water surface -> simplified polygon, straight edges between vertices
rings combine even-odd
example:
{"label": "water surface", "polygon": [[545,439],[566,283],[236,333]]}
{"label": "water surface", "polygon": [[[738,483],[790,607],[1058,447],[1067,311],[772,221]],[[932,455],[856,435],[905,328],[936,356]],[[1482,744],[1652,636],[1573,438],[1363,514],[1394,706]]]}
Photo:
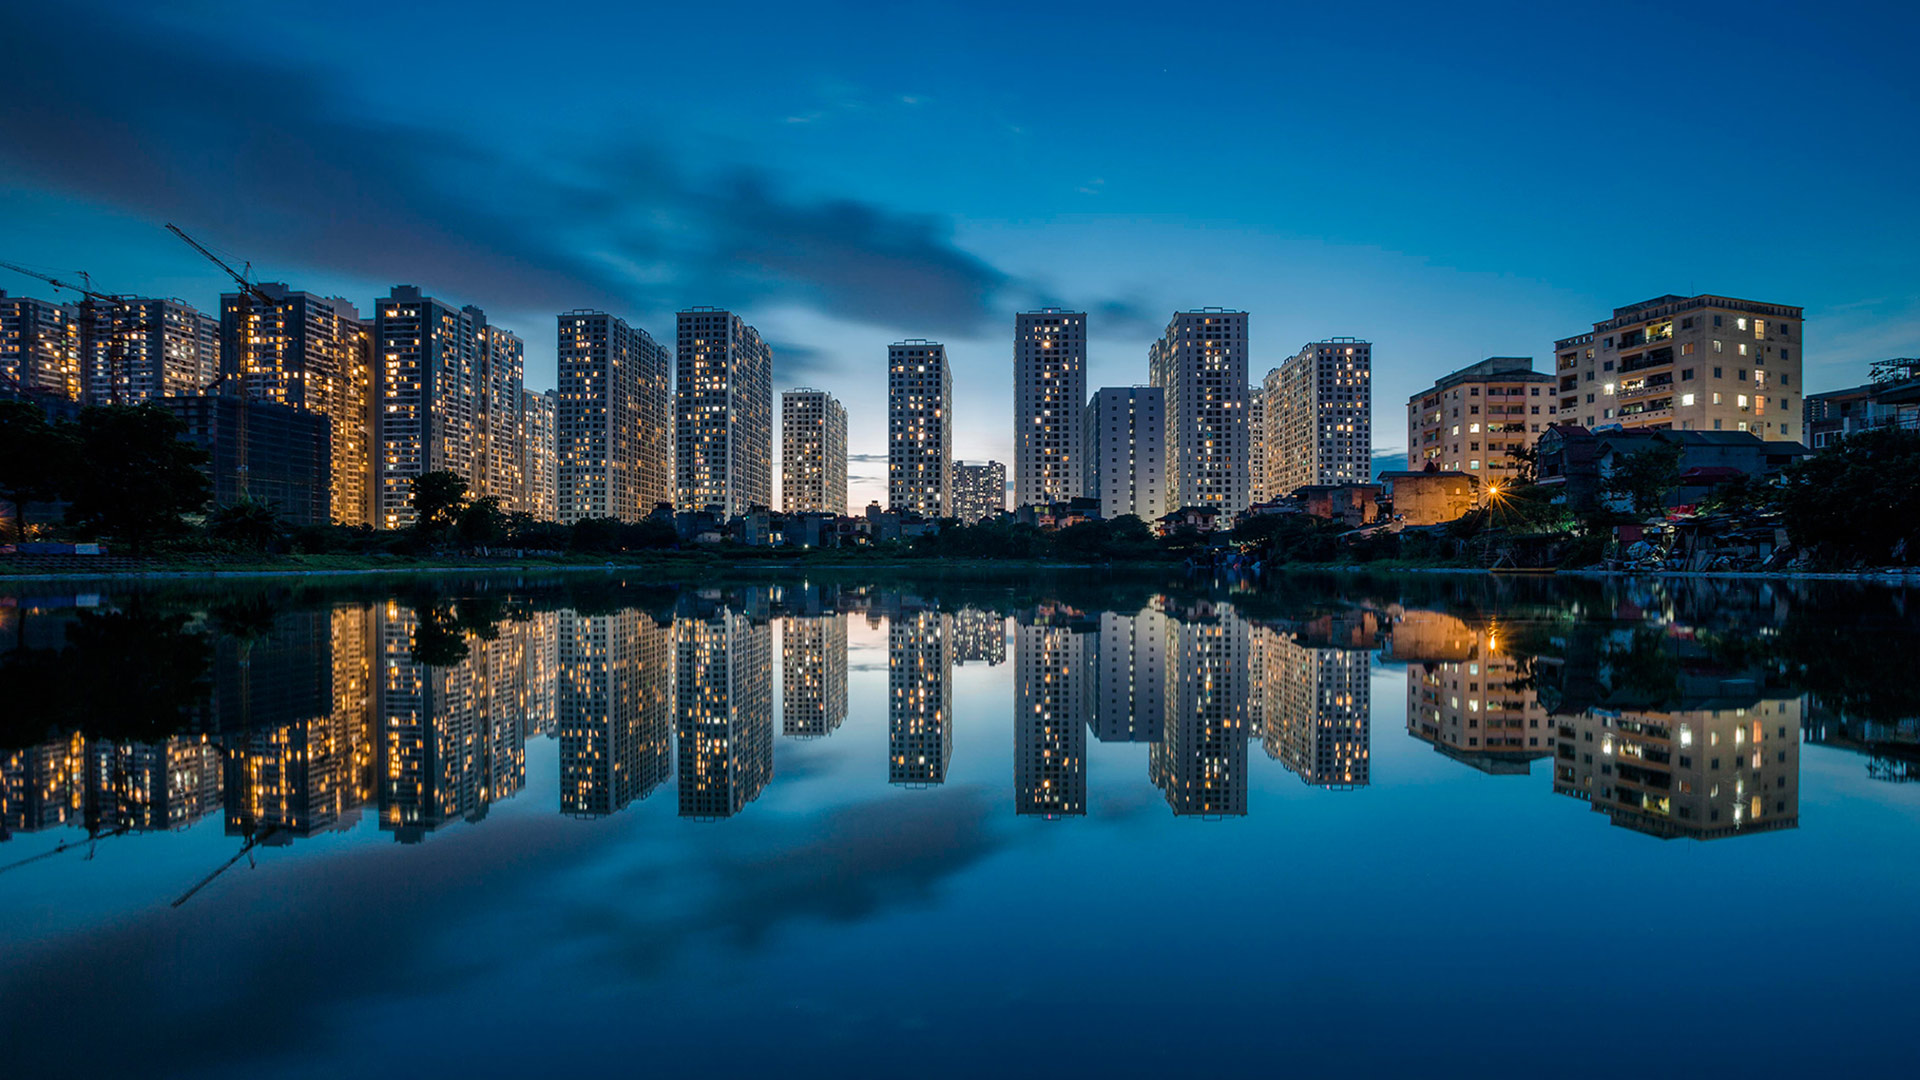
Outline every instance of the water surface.
{"label": "water surface", "polygon": [[16,587],[0,599],[0,1044],[20,1075],[230,1076],[660,1074],[1182,1075],[1195,1072],[1769,1076],[1905,1068],[1893,1035],[1914,1011],[1920,824],[1920,698],[1910,670],[1920,644],[1911,594],[1852,584],[1585,582],[1553,579],[1290,577],[1263,587],[1172,578],[766,579],[682,584],[573,577],[174,589]]}

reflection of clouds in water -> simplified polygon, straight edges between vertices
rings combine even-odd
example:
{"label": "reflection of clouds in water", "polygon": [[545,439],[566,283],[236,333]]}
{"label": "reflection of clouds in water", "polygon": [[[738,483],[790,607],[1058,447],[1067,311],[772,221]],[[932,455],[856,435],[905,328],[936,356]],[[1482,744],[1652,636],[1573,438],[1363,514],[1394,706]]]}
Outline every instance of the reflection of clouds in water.
{"label": "reflection of clouds in water", "polygon": [[[221,880],[179,910],[161,908],[113,927],[14,951],[0,972],[0,1037],[13,1075],[87,1075],[150,1070],[159,1062],[191,1073],[192,1066],[285,1054],[328,1044],[325,1024],[258,1022],[245,1018],[315,1016],[361,997],[434,993],[507,960],[454,949],[455,962],[428,956],[436,942],[423,928],[449,928],[502,902],[506,872],[529,884],[579,862],[613,833],[579,829],[559,817],[502,818],[477,829],[449,832],[428,845],[365,847],[333,859],[280,859],[269,849],[251,881]],[[99,1017],[112,1017],[112,1038],[98,1038]]]}
{"label": "reflection of clouds in water", "polygon": [[[729,830],[713,830],[678,863],[653,858],[619,875],[621,903],[581,905],[562,915],[562,931],[587,946],[585,952],[612,958],[631,975],[653,973],[694,936],[711,935],[739,948],[754,948],[783,923],[809,919],[837,923],[860,922],[887,907],[930,902],[939,883],[971,867],[1005,843],[990,828],[992,794],[982,786],[944,789],[938,798],[885,798],[841,807],[807,819],[738,819]],[[625,901],[627,897],[672,898],[647,908]]]}
{"label": "reflection of clouds in water", "polygon": [[[638,815],[586,824],[556,817],[500,817],[476,829],[446,833],[427,845],[364,847],[331,859],[276,860],[274,851],[262,856],[262,873],[240,887],[216,885],[180,910],[159,910],[123,925],[16,952],[0,972],[0,1042],[9,1047],[10,1073],[90,1076],[165,1063],[185,1069],[307,1052],[329,1045],[329,1025],[235,1022],[270,1003],[273,1015],[315,1018],[375,996],[399,1000],[441,992],[506,968],[518,956],[477,951],[452,941],[521,892],[544,892],[553,935],[584,948],[575,954],[619,979],[655,975],[680,947],[705,937],[751,951],[783,924],[808,919],[837,923],[860,922],[891,906],[928,904],[941,882],[972,867],[1003,844],[989,825],[992,798],[987,789],[955,787],[929,799],[882,798],[803,817],[740,818],[722,825],[690,825],[648,842],[637,837]],[[596,881],[592,893],[619,900],[566,904],[551,897],[572,870]],[[114,1039],[89,1037],[102,1015],[114,1017]],[[784,767],[788,781],[831,765]],[[155,988],[180,987],[189,979],[193,993],[170,995]],[[635,860],[627,867],[606,865],[607,857]]]}

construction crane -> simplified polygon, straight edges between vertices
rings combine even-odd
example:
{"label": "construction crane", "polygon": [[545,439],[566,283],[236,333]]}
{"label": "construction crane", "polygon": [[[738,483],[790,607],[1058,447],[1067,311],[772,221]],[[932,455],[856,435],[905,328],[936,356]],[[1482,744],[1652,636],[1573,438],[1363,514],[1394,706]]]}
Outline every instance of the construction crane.
{"label": "construction crane", "polygon": [[[230,375],[239,381],[236,406],[238,421],[235,451],[235,482],[237,498],[242,501],[249,498],[249,443],[248,427],[249,397],[244,381],[248,359],[244,352],[249,335],[244,325],[236,325],[235,351],[242,354],[224,359],[222,371],[214,386],[223,389]],[[168,223],[165,228],[215,265],[237,284],[243,295],[271,312],[280,302],[265,291],[174,224]]]}
{"label": "construction crane", "polygon": [[[106,305],[120,312],[132,312],[136,310],[127,297],[104,294],[93,289],[90,275],[83,271],[76,274],[83,284],[77,285],[20,265],[1,261],[0,267],[41,280],[59,289],[65,289],[83,296],[84,324],[90,334],[98,335],[98,316],[95,310],[96,305]],[[109,400],[114,404],[120,404],[121,379],[124,362],[124,342],[120,333],[111,333],[109,337],[108,353],[109,361]],[[150,323],[129,323],[126,329],[143,331],[151,329]]]}

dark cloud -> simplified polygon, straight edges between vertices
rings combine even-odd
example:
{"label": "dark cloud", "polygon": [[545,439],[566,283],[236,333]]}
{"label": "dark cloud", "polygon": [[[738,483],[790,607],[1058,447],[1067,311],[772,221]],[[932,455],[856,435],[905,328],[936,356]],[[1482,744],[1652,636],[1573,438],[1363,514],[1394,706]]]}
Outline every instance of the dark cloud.
{"label": "dark cloud", "polygon": [[633,145],[586,155],[512,154],[446,130],[343,112],[319,73],[266,65],[207,40],[134,25],[122,12],[52,19],[15,5],[0,13],[0,40],[7,41],[7,106],[0,110],[0,178],[172,221],[262,265],[322,269],[374,280],[413,281],[457,300],[518,311],[594,305],[623,310],[665,310],[693,302],[745,306],[771,300],[804,302],[839,317],[917,332],[963,334],[985,326],[1007,275],[956,247],[939,218],[894,212],[848,199],[794,200],[757,169],[741,169],[716,177],[687,177],[655,148]]}
{"label": "dark cloud", "polygon": [[889,459],[887,454],[864,453],[860,454],[848,454],[848,462],[882,463],[886,463]]}
{"label": "dark cloud", "polygon": [[838,374],[842,369],[832,356],[824,350],[794,343],[769,341],[774,357],[774,381],[778,387],[788,388],[806,385],[822,376]]}

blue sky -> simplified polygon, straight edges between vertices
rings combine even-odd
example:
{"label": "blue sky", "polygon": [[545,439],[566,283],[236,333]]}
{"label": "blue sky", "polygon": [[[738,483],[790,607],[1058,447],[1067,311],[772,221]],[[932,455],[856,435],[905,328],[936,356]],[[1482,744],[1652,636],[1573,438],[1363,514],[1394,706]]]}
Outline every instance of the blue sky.
{"label": "blue sky", "polygon": [[[821,385],[848,401],[853,454],[884,454],[884,345],[910,335],[947,341],[956,366],[956,453],[968,459],[1011,456],[1011,313],[1047,301],[1091,310],[1091,386],[1145,381],[1145,347],[1174,308],[1219,304],[1250,310],[1255,377],[1311,339],[1350,334],[1375,341],[1375,448],[1404,446],[1404,397],[1432,376],[1492,354],[1546,357],[1552,342],[1622,305],[1667,292],[1707,291],[1806,306],[1810,390],[1857,383],[1872,360],[1920,352],[1915,86],[1906,65],[1920,22],[1911,5],[1294,5],[756,5],[470,3],[168,6],[0,10],[0,39],[12,41],[0,138],[0,258],[55,270],[85,269],[110,290],[175,295],[211,308],[225,280],[160,228],[171,220],[270,279],[367,301],[399,281],[484,309],[528,340],[530,386],[551,386],[555,313],[575,305],[611,309],[664,338],[676,307],[708,303],[738,308],[777,345],[776,386]],[[877,464],[854,463],[856,503],[879,491]],[[47,290],[13,274],[0,287],[37,296]]]}

